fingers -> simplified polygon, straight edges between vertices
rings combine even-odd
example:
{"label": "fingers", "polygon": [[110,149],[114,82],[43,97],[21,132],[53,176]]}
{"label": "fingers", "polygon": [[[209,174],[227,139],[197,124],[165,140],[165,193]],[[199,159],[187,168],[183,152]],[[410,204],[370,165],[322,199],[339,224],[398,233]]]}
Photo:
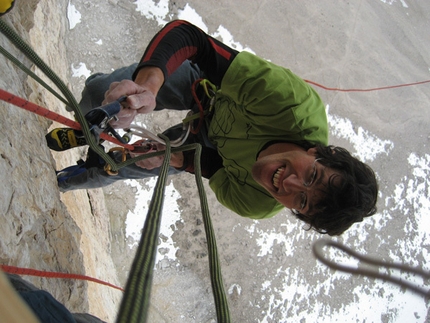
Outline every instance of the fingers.
{"label": "fingers", "polygon": [[104,100],[101,104],[106,104],[114,101],[123,96],[127,96],[142,92],[143,91],[140,86],[137,85],[137,84],[130,80],[124,80],[120,82],[114,82],[110,84],[108,91],[106,91]]}
{"label": "fingers", "polygon": [[151,170],[157,168],[158,168],[162,165],[164,158],[164,156],[156,156],[158,157],[154,157],[142,160],[135,163],[138,166],[145,169]]}
{"label": "fingers", "polygon": [[128,128],[133,121],[137,113],[137,110],[133,110],[128,108],[122,108],[120,112],[116,115],[117,119],[110,120],[110,124],[113,128],[118,129]]}
{"label": "fingers", "polygon": [[102,104],[106,104],[114,101],[121,97],[125,96],[128,98],[122,103],[123,107],[117,116],[118,120],[112,121],[110,123],[113,128],[125,128],[130,126],[137,113],[148,113],[154,111],[156,104],[156,99],[154,94],[143,86],[141,86],[130,80],[122,80],[124,81],[111,83],[109,89],[105,94],[105,98]]}
{"label": "fingers", "polygon": [[128,96],[126,101],[130,108],[138,110],[137,111],[137,113],[141,113],[140,114],[152,112],[155,108],[156,104],[156,99],[154,95],[154,94],[149,91],[144,91],[144,92],[137,94]]}
{"label": "fingers", "polygon": [[[160,167],[164,161],[165,155],[161,155],[142,160],[135,163],[138,166],[149,170]],[[184,156],[182,152],[171,153],[170,166],[177,168],[182,168],[184,164]],[[156,146],[154,151],[163,151],[167,147],[160,143],[152,143]],[[135,157],[140,155],[143,153],[134,153],[130,150],[130,156]]]}
{"label": "fingers", "polygon": [[[135,163],[137,166],[150,170],[155,168],[159,168],[162,164],[164,160],[164,155],[159,155],[161,156],[157,156],[141,160]],[[154,150],[147,152],[161,151],[165,150],[165,146],[163,144],[154,142],[152,143]],[[132,158],[133,158],[146,153],[135,153],[132,151],[128,152]]]}
{"label": "fingers", "polygon": [[105,98],[102,104],[106,104],[116,100],[123,96],[127,97],[125,104],[127,108],[138,110],[138,113],[144,113],[151,112],[155,107],[156,103],[155,96],[153,93],[143,86],[141,86],[130,80],[124,80],[120,82],[115,82],[111,83],[109,89],[105,94]]}
{"label": "fingers", "polygon": [[126,100],[122,102],[123,107],[117,115],[117,120],[110,121],[110,125],[115,128],[125,128],[130,126],[137,113],[147,113],[153,111],[156,105],[156,99],[154,94],[143,86],[141,86],[130,80],[122,80],[124,81],[111,83],[108,90],[105,94],[105,98],[102,104],[106,104],[114,101],[121,97],[126,96]]}
{"label": "fingers", "polygon": [[[164,155],[159,155],[161,156],[157,156],[141,160],[136,162],[135,164],[140,167],[146,169],[151,170],[155,168],[159,168],[162,164],[164,160]],[[135,157],[139,155],[130,153],[130,154],[131,157]]]}

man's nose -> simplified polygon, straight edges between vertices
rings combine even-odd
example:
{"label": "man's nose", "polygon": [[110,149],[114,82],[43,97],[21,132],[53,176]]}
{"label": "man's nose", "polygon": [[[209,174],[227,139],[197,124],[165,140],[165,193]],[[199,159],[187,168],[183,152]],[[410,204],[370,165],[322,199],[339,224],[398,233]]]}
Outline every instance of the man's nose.
{"label": "man's nose", "polygon": [[285,191],[286,192],[301,192],[306,190],[306,188],[304,184],[295,174],[291,174],[283,180],[282,184]]}

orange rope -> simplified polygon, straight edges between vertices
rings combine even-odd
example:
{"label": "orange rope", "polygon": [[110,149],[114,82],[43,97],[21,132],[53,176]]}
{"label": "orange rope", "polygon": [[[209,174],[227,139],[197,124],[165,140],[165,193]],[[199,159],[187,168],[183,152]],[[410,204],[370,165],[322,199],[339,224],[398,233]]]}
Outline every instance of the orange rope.
{"label": "orange rope", "polygon": [[75,279],[80,280],[84,280],[93,282],[111,287],[119,290],[124,291],[124,289],[115,285],[109,283],[95,278],[84,275],[53,272],[47,271],[42,271],[28,268],[24,268],[6,265],[0,265],[0,268],[4,271],[11,274],[27,275],[32,276],[51,278]]}
{"label": "orange rope", "polygon": [[[76,130],[81,130],[81,127],[79,123],[58,114],[45,108],[35,104],[29,101],[12,94],[4,90],[0,89],[0,99],[11,104],[49,119],[63,124],[67,126]],[[134,146],[128,144],[124,144],[112,137],[105,133],[101,133],[100,136],[103,139],[124,147],[130,150],[134,150]]]}
{"label": "orange rope", "polygon": [[329,91],[350,92],[368,92],[381,90],[397,88],[410,86],[423,84],[428,83],[430,83],[430,80],[423,81],[405,84],[396,85],[392,86],[388,86],[375,88],[363,89],[347,89],[333,88],[327,87],[312,81],[308,80],[305,79],[305,82],[316,86]]}

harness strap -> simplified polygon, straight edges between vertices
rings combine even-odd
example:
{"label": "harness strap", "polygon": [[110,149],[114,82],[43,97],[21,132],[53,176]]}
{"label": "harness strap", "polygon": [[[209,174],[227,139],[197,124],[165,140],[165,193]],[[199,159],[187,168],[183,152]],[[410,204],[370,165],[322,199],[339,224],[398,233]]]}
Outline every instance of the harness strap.
{"label": "harness strap", "polygon": [[[191,126],[190,132],[193,134],[198,134],[201,128],[202,128],[205,116],[211,112],[213,103],[212,100],[215,94],[217,89],[215,85],[206,79],[200,78],[193,82],[191,89],[192,94],[195,101],[199,110],[199,112],[195,114],[190,117],[184,118],[183,123],[190,122]],[[197,95],[197,90],[199,86],[203,89],[203,95],[201,100],[198,94]],[[198,125],[194,128],[192,120],[198,119]],[[202,102],[207,100],[208,98],[210,100],[207,102]],[[205,109],[207,105],[209,108]]]}

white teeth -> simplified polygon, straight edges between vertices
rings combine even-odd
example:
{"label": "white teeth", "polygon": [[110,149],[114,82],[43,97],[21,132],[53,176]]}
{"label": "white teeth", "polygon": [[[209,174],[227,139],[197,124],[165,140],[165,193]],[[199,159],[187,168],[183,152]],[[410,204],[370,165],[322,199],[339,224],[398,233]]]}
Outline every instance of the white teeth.
{"label": "white teeth", "polygon": [[286,168],[282,167],[279,167],[281,168],[278,168],[276,172],[274,174],[272,180],[273,184],[275,188],[279,188],[279,181],[280,175],[284,170]]}

